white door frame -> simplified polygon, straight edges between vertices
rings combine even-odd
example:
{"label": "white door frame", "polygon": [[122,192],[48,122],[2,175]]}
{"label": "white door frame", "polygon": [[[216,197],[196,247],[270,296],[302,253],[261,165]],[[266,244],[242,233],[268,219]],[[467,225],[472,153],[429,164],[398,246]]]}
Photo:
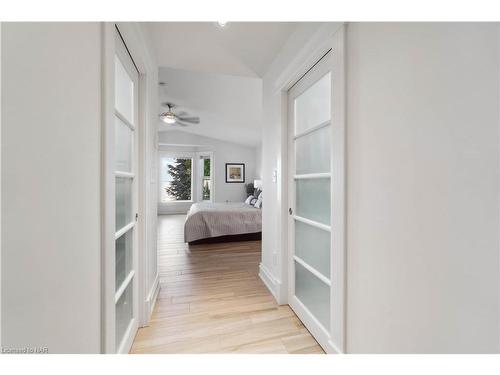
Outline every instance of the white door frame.
{"label": "white door frame", "polygon": [[307,73],[315,63],[331,49],[332,55],[332,133],[332,206],[331,232],[332,240],[331,268],[333,273],[331,292],[332,307],[331,326],[328,339],[324,340],[325,336],[318,337],[323,348],[329,353],[346,353],[346,247],[345,243],[346,231],[346,217],[345,206],[346,202],[345,175],[346,153],[345,107],[346,103],[345,60],[346,56],[345,49],[346,25],[341,25],[329,39],[319,42],[314,52],[308,56],[298,69],[290,73],[278,84],[281,91],[282,102],[281,147],[282,172],[279,189],[282,197],[281,214],[281,251],[280,262],[282,278],[278,302],[283,303],[289,303],[288,296],[290,281],[293,277],[290,273],[288,259],[290,258],[288,241],[288,169],[287,164],[289,147],[288,142],[288,90],[303,76]]}
{"label": "white door frame", "polygon": [[[146,238],[150,227],[157,224],[149,219],[147,206],[150,198],[150,191],[147,171],[151,171],[151,163],[154,155],[147,156],[151,150],[147,140],[151,136],[150,131],[148,104],[152,98],[148,96],[151,84],[158,84],[152,81],[154,68],[135,24],[131,23],[107,23],[102,23],[102,120],[103,124],[101,137],[102,157],[101,173],[102,181],[101,245],[102,250],[101,265],[102,304],[101,335],[101,353],[115,353],[114,310],[115,306],[114,301],[115,286],[114,273],[115,222],[114,159],[114,70],[115,40],[116,26],[119,29],[139,73],[138,98],[139,102],[138,125],[138,146],[136,150],[138,162],[136,175],[138,194],[137,211],[139,218],[136,227],[138,242],[137,274],[135,275],[138,285],[134,308],[137,308],[137,326],[143,326],[148,323],[159,287],[157,275],[152,289],[147,291],[148,266],[151,262],[148,249],[151,245]],[[122,349],[128,353],[131,343]]]}

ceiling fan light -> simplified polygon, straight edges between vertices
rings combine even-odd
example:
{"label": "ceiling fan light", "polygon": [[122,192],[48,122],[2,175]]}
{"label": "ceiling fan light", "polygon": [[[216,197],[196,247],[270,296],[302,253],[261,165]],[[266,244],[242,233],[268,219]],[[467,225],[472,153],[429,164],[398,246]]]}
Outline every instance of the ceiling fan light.
{"label": "ceiling fan light", "polygon": [[219,21],[217,22],[220,27],[223,28],[227,25],[227,21]]}
{"label": "ceiling fan light", "polygon": [[162,121],[168,124],[172,124],[176,122],[176,118],[174,114],[171,112],[166,112],[162,117]]}

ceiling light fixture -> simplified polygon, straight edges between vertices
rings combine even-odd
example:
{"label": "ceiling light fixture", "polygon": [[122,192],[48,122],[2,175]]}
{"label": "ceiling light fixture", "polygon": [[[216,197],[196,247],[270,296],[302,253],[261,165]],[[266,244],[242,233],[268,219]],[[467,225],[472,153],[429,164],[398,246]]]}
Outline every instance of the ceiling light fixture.
{"label": "ceiling light fixture", "polygon": [[227,25],[227,22],[225,21],[219,21],[217,22],[220,27],[223,28]]}
{"label": "ceiling light fixture", "polygon": [[162,106],[168,107],[168,111],[164,112],[159,115],[160,119],[165,123],[171,125],[175,124],[179,126],[184,126],[182,127],[188,126],[192,124],[199,124],[201,119],[197,116],[189,116],[188,112],[182,111],[174,114],[173,109],[176,105],[167,101],[166,103],[162,103]]}
{"label": "ceiling light fixture", "polygon": [[176,118],[175,114],[169,111],[167,112],[162,114],[161,117],[162,121],[168,124],[173,124],[176,122]]}

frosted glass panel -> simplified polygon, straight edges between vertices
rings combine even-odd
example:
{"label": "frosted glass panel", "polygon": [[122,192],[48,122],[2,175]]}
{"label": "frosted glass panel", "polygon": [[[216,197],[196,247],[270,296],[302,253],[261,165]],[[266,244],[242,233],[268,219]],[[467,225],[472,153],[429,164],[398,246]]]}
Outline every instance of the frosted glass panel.
{"label": "frosted glass panel", "polygon": [[134,93],[134,83],[128,74],[126,70],[117,56],[115,56],[115,107],[130,123],[134,124],[134,115],[133,111],[134,105],[133,97]]}
{"label": "frosted glass panel", "polygon": [[330,138],[331,127],[328,126],[323,128],[316,130],[311,133],[296,139],[296,174],[317,173],[330,172],[330,150],[331,136]]}
{"label": "frosted glass panel", "polygon": [[132,168],[131,162],[132,158],[132,139],[133,135],[131,129],[117,117],[115,115],[115,170],[125,172],[131,172]]}
{"label": "frosted glass panel", "polygon": [[330,120],[331,112],[331,75],[329,72],[295,99],[295,134],[298,134],[310,128]]}
{"label": "frosted glass panel", "polygon": [[330,232],[317,228],[299,221],[295,221],[295,255],[329,279],[330,279]]}
{"label": "frosted glass panel", "polygon": [[319,322],[323,325],[325,329],[329,330],[330,326],[330,287],[324,283],[298,263],[294,261],[295,265],[295,295],[300,300]]}
{"label": "frosted glass panel", "polygon": [[321,178],[319,179],[300,179],[296,180],[296,214],[301,217],[309,219],[323,224],[330,225],[330,178]]}
{"label": "frosted glass panel", "polygon": [[133,235],[133,229],[130,229],[129,231],[116,240],[115,247],[115,290],[118,290],[121,285],[125,279],[132,269],[132,257]]}
{"label": "frosted glass panel", "polygon": [[118,350],[119,346],[130,323],[132,319],[133,313],[133,281],[131,281],[122,295],[116,304],[116,323],[115,327],[116,343],[116,349]]}
{"label": "frosted glass panel", "polygon": [[115,179],[116,183],[116,205],[115,209],[116,223],[116,229],[117,231],[122,228],[126,225],[132,222],[132,179],[118,177]]}

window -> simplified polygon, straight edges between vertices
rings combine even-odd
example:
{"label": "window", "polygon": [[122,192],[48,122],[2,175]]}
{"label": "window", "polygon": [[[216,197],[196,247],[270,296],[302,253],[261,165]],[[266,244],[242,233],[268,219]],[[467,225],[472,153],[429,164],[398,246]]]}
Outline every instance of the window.
{"label": "window", "polygon": [[188,201],[192,201],[192,158],[186,158],[162,157],[161,160],[160,183],[160,202]]}
{"label": "window", "polygon": [[205,157],[202,159],[203,163],[202,188],[202,200],[205,201],[210,201],[211,199],[212,190],[211,167],[211,160],[209,157]]}

